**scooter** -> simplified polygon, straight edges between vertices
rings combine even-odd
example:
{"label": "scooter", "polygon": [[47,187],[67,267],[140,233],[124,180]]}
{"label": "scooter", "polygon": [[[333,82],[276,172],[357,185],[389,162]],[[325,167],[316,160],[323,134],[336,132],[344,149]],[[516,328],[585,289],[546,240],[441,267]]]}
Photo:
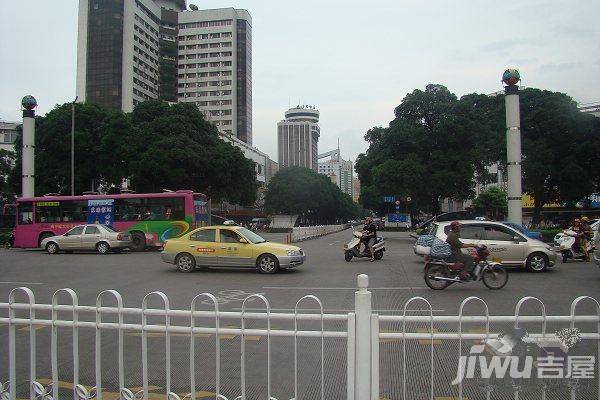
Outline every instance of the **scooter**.
{"label": "scooter", "polygon": [[[581,234],[569,229],[563,231],[564,236],[563,236],[559,246],[559,250],[562,256],[562,262],[565,263],[570,259],[586,260],[586,256],[582,249],[580,245],[575,245],[577,237],[581,235]],[[594,246],[592,241],[588,241],[587,246],[587,251],[590,255],[594,250]]]}
{"label": "scooter", "polygon": [[[355,231],[352,226],[353,237],[348,243],[344,245],[344,255],[345,261],[350,262],[354,257],[359,258],[369,258],[372,256],[368,250],[365,252],[361,252],[360,248],[362,244],[361,240],[363,236],[362,231]],[[373,247],[374,251],[374,256],[375,260],[379,260],[383,257],[385,250],[385,240],[381,237],[377,237],[375,243]]]}

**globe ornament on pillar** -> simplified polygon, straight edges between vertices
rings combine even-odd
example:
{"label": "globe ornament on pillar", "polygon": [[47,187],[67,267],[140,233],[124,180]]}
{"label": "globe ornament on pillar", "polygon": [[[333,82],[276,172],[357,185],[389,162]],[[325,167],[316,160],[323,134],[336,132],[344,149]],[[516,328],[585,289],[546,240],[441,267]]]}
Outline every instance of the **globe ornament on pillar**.
{"label": "globe ornament on pillar", "polygon": [[31,95],[27,95],[22,98],[21,106],[26,110],[32,110],[37,106],[37,102],[35,98]]}
{"label": "globe ornament on pillar", "polygon": [[503,73],[502,80],[506,85],[511,86],[516,85],[520,80],[520,75],[517,69],[508,69]]}

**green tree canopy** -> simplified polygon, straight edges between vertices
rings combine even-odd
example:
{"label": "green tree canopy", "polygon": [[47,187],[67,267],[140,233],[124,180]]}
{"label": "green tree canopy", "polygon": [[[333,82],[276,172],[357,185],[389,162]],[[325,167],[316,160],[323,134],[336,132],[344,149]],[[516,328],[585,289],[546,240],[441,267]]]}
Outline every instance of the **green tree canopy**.
{"label": "green tree canopy", "polygon": [[[256,193],[256,176],[254,162],[245,158],[241,150],[220,139],[216,127],[204,120],[202,113],[192,104],[170,105],[162,101],[154,100],[138,104],[132,113],[124,113],[91,104],[76,104],[75,157],[75,193],[92,190],[92,185],[116,189],[124,178],[130,178],[132,188],[138,192],[159,192],[163,189],[190,189],[205,193],[215,200],[225,199],[233,203],[250,204],[254,201]],[[36,117],[36,195],[53,192],[66,194],[70,192],[70,155],[71,103],[58,106],[44,116]],[[13,188],[20,194],[21,142],[18,138],[16,167],[11,175]]]}
{"label": "green tree canopy", "polygon": [[358,207],[347,194],[343,193],[329,178],[310,169],[299,167],[288,167],[280,170],[270,179],[265,199],[265,207],[268,213],[293,214],[303,215],[306,220],[313,223],[332,223],[339,219],[348,219],[358,217],[360,211]]}
{"label": "green tree canopy", "polygon": [[[382,196],[389,195],[412,196],[414,208],[435,213],[439,211],[439,201],[444,198],[463,200],[474,196],[473,187],[475,182],[486,184],[494,180],[487,170],[488,165],[497,163],[501,171],[506,169],[506,133],[504,97],[470,94],[458,99],[443,86],[430,84],[424,91],[416,90],[406,96],[395,110],[395,118],[387,128],[375,127],[366,133],[365,138],[369,143],[369,149],[357,159],[356,168],[361,184],[361,203],[366,207],[381,211],[385,209]],[[600,157],[600,119],[580,112],[575,102],[565,94],[526,88],[521,93],[521,116],[524,192],[532,194],[535,200],[535,215],[538,216],[543,204],[557,201],[576,202],[593,192],[600,184],[600,174],[597,167]]]}
{"label": "green tree canopy", "polygon": [[507,213],[507,206],[508,206],[506,193],[497,187],[491,187],[483,192],[474,200],[473,205],[475,210],[483,213],[489,217],[498,220],[502,220]]}

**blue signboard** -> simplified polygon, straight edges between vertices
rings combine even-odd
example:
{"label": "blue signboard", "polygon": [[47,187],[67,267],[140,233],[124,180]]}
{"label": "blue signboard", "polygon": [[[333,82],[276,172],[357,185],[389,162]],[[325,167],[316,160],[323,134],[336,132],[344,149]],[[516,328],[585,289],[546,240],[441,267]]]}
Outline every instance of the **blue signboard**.
{"label": "blue signboard", "polygon": [[203,222],[207,224],[209,220],[208,209],[208,204],[206,201],[200,200],[194,200],[194,207],[195,221],[198,222]]}
{"label": "blue signboard", "polygon": [[407,223],[409,220],[409,214],[393,214],[389,213],[391,214],[387,214],[387,222],[394,223]]}
{"label": "blue signboard", "polygon": [[387,203],[394,203],[396,199],[395,196],[384,196],[384,202]]}
{"label": "blue signboard", "polygon": [[594,194],[590,196],[591,204],[590,204],[592,208],[600,208],[600,193],[594,193]]}
{"label": "blue signboard", "polygon": [[87,224],[100,224],[112,226],[114,222],[114,199],[95,199],[93,200],[88,200],[88,213]]}

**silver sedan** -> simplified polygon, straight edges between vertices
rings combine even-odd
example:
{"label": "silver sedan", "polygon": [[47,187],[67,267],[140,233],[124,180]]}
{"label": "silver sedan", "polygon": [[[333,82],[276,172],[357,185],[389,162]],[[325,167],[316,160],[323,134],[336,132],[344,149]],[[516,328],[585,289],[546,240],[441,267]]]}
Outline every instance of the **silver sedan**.
{"label": "silver sedan", "polygon": [[49,254],[55,254],[61,251],[70,252],[77,250],[95,250],[100,254],[105,254],[111,251],[117,253],[132,245],[131,236],[130,234],[115,231],[112,227],[98,224],[92,224],[88,225],[80,225],[73,228],[64,234],[45,238],[41,243],[41,247],[45,249]]}

